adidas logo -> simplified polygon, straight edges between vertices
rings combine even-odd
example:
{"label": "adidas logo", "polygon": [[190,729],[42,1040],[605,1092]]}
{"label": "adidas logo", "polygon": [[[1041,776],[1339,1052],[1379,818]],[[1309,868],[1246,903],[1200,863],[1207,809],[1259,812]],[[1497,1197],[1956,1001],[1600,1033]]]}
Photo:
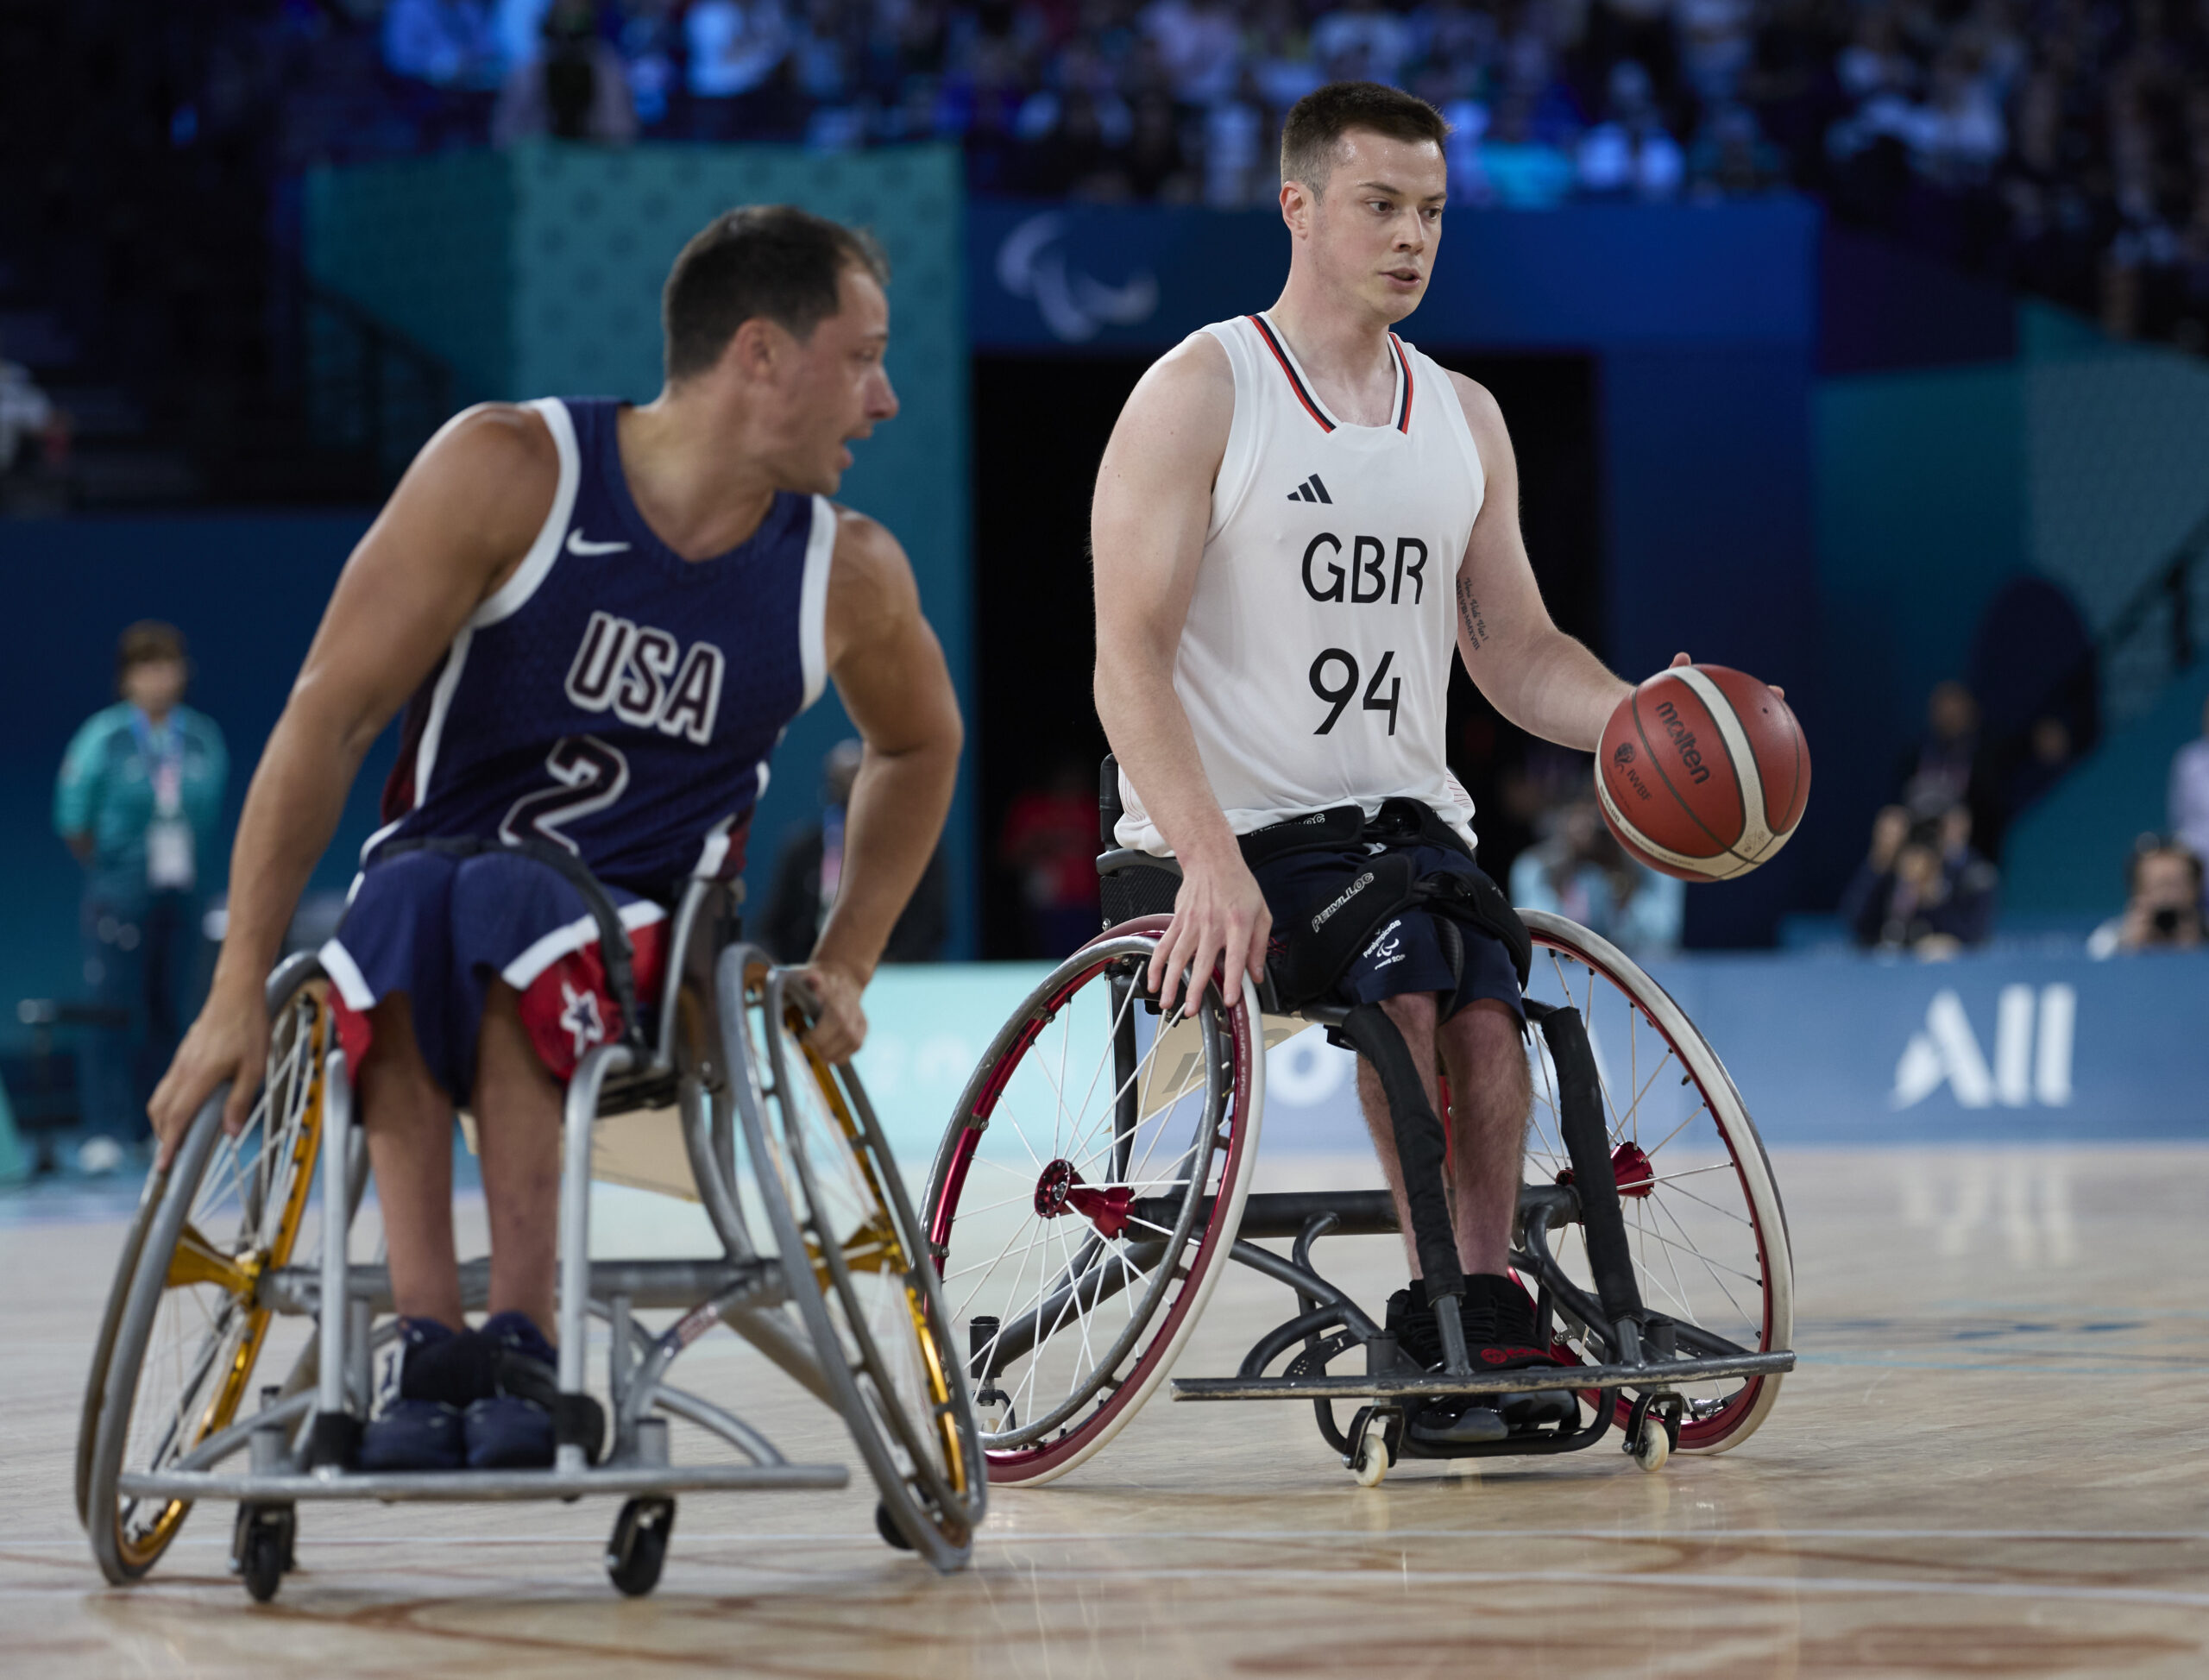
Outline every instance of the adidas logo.
{"label": "adidas logo", "polygon": [[1331,498],[1316,472],[1295,490],[1289,493],[1287,500],[1331,504]]}

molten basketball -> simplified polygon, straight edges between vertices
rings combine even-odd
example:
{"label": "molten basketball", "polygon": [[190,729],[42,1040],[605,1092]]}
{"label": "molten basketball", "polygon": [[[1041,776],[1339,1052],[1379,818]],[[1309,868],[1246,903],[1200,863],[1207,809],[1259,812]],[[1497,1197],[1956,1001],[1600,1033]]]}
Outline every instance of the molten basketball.
{"label": "molten basketball", "polygon": [[1629,854],[1658,871],[1689,880],[1732,878],[1770,860],[1791,836],[1803,812],[1811,774],[1805,738],[1790,709],[1765,683],[1736,670],[1709,664],[1670,668],[1647,679],[1620,704],[1603,731],[1596,764],[1596,789],[1608,824]]}

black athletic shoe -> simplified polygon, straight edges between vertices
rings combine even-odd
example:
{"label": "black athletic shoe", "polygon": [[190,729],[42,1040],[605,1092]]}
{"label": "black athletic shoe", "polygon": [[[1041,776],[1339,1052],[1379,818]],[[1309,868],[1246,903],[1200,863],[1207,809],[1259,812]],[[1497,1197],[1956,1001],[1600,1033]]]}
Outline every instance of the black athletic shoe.
{"label": "black athletic shoe", "polygon": [[[1470,1357],[1476,1369],[1513,1370],[1558,1362],[1548,1348],[1537,1344],[1534,1306],[1522,1287],[1511,1278],[1495,1274],[1468,1275],[1460,1301],[1460,1318]],[[1416,1280],[1390,1299],[1388,1323],[1407,1354],[1430,1370],[1443,1365],[1439,1324],[1425,1296],[1424,1280]],[[1498,1413],[1507,1432],[1520,1432],[1577,1420],[1577,1401],[1570,1393],[1556,1392],[1468,1397]]]}
{"label": "black athletic shoe", "polygon": [[[1512,1278],[1494,1274],[1467,1276],[1461,1310],[1470,1357],[1476,1369],[1510,1370],[1561,1364],[1547,1345],[1538,1345],[1534,1304],[1522,1286]],[[1501,1396],[1502,1414],[1514,1432],[1575,1422],[1577,1418],[1577,1400],[1567,1391],[1551,1391]]]}
{"label": "black athletic shoe", "polygon": [[[1405,1429],[1412,1440],[1438,1446],[1503,1440],[1510,1429],[1491,1398],[1468,1394],[1450,1396],[1427,1401],[1409,1410]],[[1425,1299],[1423,1284],[1415,1280],[1408,1289],[1396,1291],[1388,1304],[1386,1327],[1407,1355],[1425,1369],[1438,1371],[1444,1364],[1438,1322]]]}

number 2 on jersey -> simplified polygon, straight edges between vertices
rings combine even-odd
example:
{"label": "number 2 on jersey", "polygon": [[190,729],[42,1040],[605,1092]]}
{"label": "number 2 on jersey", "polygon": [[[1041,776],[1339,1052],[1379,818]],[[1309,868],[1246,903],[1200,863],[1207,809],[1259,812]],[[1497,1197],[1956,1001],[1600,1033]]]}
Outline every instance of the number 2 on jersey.
{"label": "number 2 on jersey", "polygon": [[619,749],[594,735],[560,737],[549,753],[544,766],[557,785],[532,791],[516,800],[500,827],[500,838],[512,843],[526,838],[549,841],[580,856],[579,845],[562,830],[563,825],[609,807],[619,800],[629,783],[627,758]]}
{"label": "number 2 on jersey", "polygon": [[[1330,733],[1358,691],[1360,667],[1356,657],[1342,648],[1325,649],[1312,664],[1308,680],[1312,691],[1332,708],[1313,733],[1323,736]],[[1395,731],[1402,678],[1389,676],[1394,653],[1385,650],[1365,689],[1362,704],[1363,710],[1385,712],[1388,719],[1388,734],[1393,737]],[[1329,686],[1329,668],[1338,664],[1345,671],[1338,686]],[[1386,699],[1381,698],[1380,689],[1384,677],[1389,682]]]}

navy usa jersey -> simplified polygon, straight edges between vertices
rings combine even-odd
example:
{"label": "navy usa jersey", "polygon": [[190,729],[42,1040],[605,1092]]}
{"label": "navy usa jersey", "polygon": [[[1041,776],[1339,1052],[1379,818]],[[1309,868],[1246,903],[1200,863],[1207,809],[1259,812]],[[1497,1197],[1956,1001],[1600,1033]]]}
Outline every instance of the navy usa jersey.
{"label": "navy usa jersey", "polygon": [[516,573],[471,616],[407,708],[399,761],[384,790],[383,827],[363,850],[364,863],[393,840],[462,837],[549,841],[574,853],[603,882],[647,896],[667,896],[684,877],[730,878],[740,870],[751,813],[768,779],[768,758],[789,722],[816,698],[825,682],[824,619],[836,515],[827,498],[779,492],[758,531],[733,550],[688,562],[658,540],[632,501],[620,461],[614,400],[544,400],[527,405],[543,418],[559,450],[559,485],[549,517]]}

